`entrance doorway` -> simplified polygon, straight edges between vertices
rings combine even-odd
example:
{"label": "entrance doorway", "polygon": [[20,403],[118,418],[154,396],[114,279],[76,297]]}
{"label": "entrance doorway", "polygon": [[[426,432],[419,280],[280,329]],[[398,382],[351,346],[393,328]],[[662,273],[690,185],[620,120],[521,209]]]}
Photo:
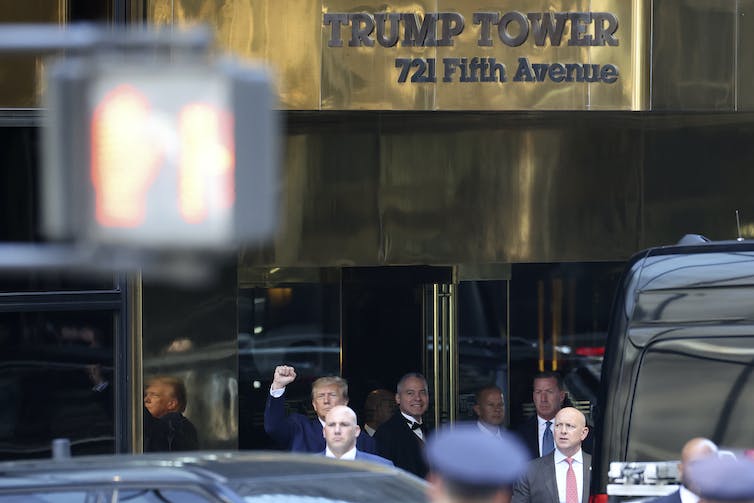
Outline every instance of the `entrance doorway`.
{"label": "entrance doorway", "polygon": [[[426,420],[434,424],[437,392],[446,391],[437,389],[433,378],[435,374],[434,339],[448,334],[450,326],[442,321],[450,319],[450,310],[435,317],[434,289],[447,289],[452,281],[452,269],[448,267],[395,267],[345,268],[342,273],[342,340],[343,356],[342,375],[348,380],[351,405],[358,413],[362,412],[365,396],[373,389],[383,388],[394,392],[399,378],[409,372],[420,372],[426,376],[430,385],[430,406]],[[445,306],[450,309],[448,300]]]}
{"label": "entrance doorway", "polygon": [[449,405],[450,386],[442,380],[451,364],[451,328],[453,324],[452,267],[426,267],[393,266],[329,269],[306,269],[286,270],[277,268],[242,272],[240,276],[239,303],[239,447],[243,449],[274,448],[263,429],[263,413],[275,366],[285,364],[296,367],[297,379],[286,391],[286,403],[288,410],[314,416],[310,397],[311,383],[319,376],[340,374],[348,380],[350,404],[361,418],[365,398],[370,390],[382,387],[394,392],[398,380],[404,373],[417,371],[426,374],[432,392],[427,420],[431,423],[450,414],[434,407],[436,402],[446,409]]}

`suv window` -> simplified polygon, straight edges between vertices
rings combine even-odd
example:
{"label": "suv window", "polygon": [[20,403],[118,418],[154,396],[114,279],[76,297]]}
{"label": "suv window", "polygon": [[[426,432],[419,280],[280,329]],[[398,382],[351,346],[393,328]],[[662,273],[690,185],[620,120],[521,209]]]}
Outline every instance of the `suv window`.
{"label": "suv window", "polygon": [[30,492],[25,492],[14,494],[0,494],[0,503],[101,503],[105,503],[108,501],[103,493],[96,491],[74,490],[63,490],[59,491],[53,490],[48,491]]}
{"label": "suv window", "polygon": [[745,448],[754,444],[754,432],[750,425],[754,412],[754,402],[750,399],[754,394],[754,337],[723,337],[691,338],[660,341],[649,345],[644,352],[637,380],[630,422],[626,461],[651,461],[677,459],[682,445],[692,436],[706,436],[722,446],[733,448]]}

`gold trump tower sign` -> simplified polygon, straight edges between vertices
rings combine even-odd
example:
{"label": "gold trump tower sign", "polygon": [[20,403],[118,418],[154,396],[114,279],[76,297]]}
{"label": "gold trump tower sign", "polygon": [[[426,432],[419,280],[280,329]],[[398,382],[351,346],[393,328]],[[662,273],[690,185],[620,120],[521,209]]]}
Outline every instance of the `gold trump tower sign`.
{"label": "gold trump tower sign", "polygon": [[233,16],[217,16],[206,0],[148,0],[149,22],[157,24],[187,24],[198,21],[213,25],[219,45],[239,55],[264,60],[274,68],[281,107],[294,110],[648,110],[650,0],[397,0],[386,2],[355,2],[351,0],[261,0],[250,3],[246,0],[225,0],[222,12],[232,12]]}
{"label": "gold trump tower sign", "polygon": [[372,10],[346,8],[350,2],[328,2],[322,12],[322,109],[463,109],[474,110],[643,109],[641,53],[644,49],[638,16],[642,3],[623,0],[619,2],[604,1],[555,3],[523,2],[519,5],[503,2],[507,8],[495,10],[486,1],[481,8],[471,7],[430,10],[434,7],[451,6],[445,2],[428,3],[424,10],[393,4]]}
{"label": "gold trump tower sign", "polygon": [[[473,21],[476,45],[480,47],[493,47],[497,42],[509,47],[519,47],[531,37],[537,47],[566,45],[574,47],[607,46],[619,46],[617,16],[607,12],[536,12],[524,13],[514,11],[505,13],[495,12],[473,12]],[[463,15],[453,12],[426,13],[420,18],[416,13],[324,13],[324,25],[331,27],[327,47],[344,47],[344,26],[348,47],[430,47],[454,47],[456,38],[464,34],[466,23]],[[527,57],[518,57],[515,74],[510,80],[514,82],[601,82],[612,85],[619,79],[619,70],[614,64],[566,63],[531,63]],[[482,83],[489,82],[509,82],[507,65],[490,56],[466,56],[462,57],[443,57],[439,63],[442,82]],[[396,57],[394,66],[399,69],[397,83],[438,83],[438,60],[433,57]],[[564,40],[566,25],[570,28],[568,39]]]}

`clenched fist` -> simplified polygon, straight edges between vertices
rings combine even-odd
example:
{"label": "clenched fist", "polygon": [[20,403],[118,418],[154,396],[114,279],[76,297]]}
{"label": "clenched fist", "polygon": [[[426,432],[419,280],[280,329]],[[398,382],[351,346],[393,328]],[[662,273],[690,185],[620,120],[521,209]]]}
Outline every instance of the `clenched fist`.
{"label": "clenched fist", "polygon": [[294,368],[290,366],[281,365],[276,367],[275,370],[271,387],[271,389],[278,389],[283,388],[292,382],[296,379],[296,373]]}

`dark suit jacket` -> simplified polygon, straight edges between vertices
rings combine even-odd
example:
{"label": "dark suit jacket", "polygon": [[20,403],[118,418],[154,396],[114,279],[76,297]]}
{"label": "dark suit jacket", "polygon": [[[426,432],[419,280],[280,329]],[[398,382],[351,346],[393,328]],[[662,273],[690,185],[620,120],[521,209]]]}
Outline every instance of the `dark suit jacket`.
{"label": "dark suit jacket", "polygon": [[529,452],[531,460],[532,459],[539,457],[538,423],[536,414],[516,428],[515,432],[520,438]]}
{"label": "dark suit jacket", "polygon": [[[428,467],[424,457],[424,444],[411,429],[403,415],[398,410],[391,418],[380,426],[374,436],[377,443],[377,454],[392,461],[398,467],[415,474],[419,477],[425,478],[428,472]],[[427,434],[425,431],[425,439]]]}
{"label": "dark suit jacket", "polygon": [[194,425],[184,416],[180,413],[174,412],[161,417],[160,420],[168,425],[168,443],[170,451],[190,451],[199,449],[197,430]]}
{"label": "dark suit jacket", "polygon": [[[529,464],[526,473],[519,482],[515,484],[511,503],[559,503],[558,491],[553,452],[546,456],[533,459]],[[582,451],[583,458],[582,503],[588,503],[590,490],[591,474],[591,456]]]}
{"label": "dark suit jacket", "polygon": [[[539,454],[538,423],[536,414],[516,428],[514,431],[523,442],[529,452],[532,459],[539,457]],[[592,454],[592,440],[593,436],[591,426],[589,432],[586,438],[582,443],[582,450],[587,453]],[[554,436],[554,426],[551,426]]]}
{"label": "dark suit jacket", "polygon": [[680,491],[676,490],[668,495],[656,498],[648,501],[648,503],[681,503]]}
{"label": "dark suit jacket", "polygon": [[[264,429],[277,445],[291,451],[298,452],[323,453],[326,446],[321,422],[316,418],[310,418],[301,414],[294,413],[286,416],[285,411],[285,400],[284,395],[277,399],[268,394],[264,418]],[[359,435],[356,449],[371,453],[376,452],[374,439],[368,435]]]}
{"label": "dark suit jacket", "polygon": [[[388,459],[384,458],[380,456],[364,452],[357,449],[356,454],[356,460],[362,461],[366,461],[385,465],[390,466],[394,466],[393,462]],[[326,455],[325,450],[320,453],[322,455]]]}

